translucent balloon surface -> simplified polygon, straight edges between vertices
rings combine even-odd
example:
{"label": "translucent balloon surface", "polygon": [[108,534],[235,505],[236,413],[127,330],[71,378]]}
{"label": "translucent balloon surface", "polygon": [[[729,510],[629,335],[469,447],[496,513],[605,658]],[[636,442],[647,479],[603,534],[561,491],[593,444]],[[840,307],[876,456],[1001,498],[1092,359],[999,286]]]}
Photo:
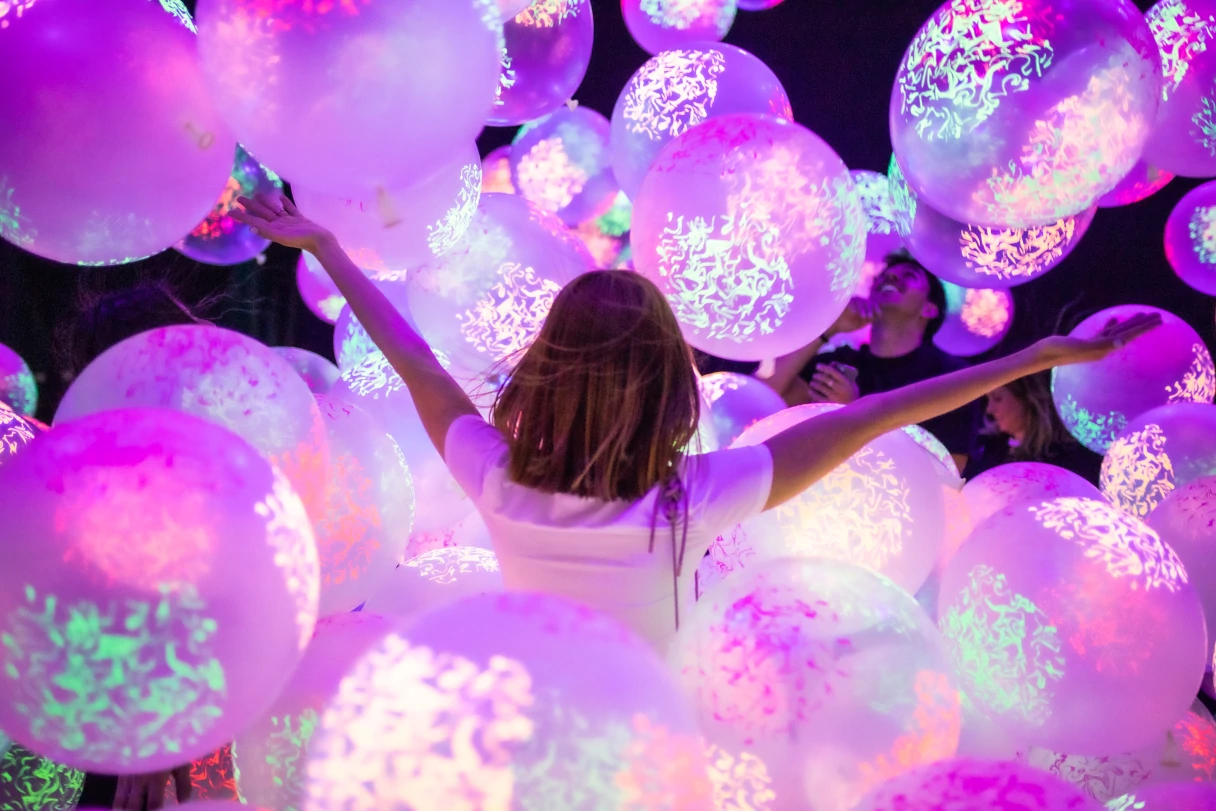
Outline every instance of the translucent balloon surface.
{"label": "translucent balloon surface", "polygon": [[1156,119],[1161,77],[1156,49],[1144,18],[1129,0],[1078,0],[1063,8],[1039,1],[1008,3],[1001,0],[948,0],[923,25],[906,52],[896,78],[890,106],[891,136],[895,151],[912,187],[936,210],[956,220],[977,225],[1022,228],[1047,225],[1090,208],[1137,164]]}
{"label": "translucent balloon surface", "polygon": [[846,811],[870,788],[915,766],[953,756],[959,735],[959,696],[937,631],[909,595],[886,578],[859,567],[823,560],[787,558],[758,567],[727,581],[700,599],[674,641],[670,659],[694,700],[707,741],[730,753],[748,753],[759,760],[773,780],[774,808]]}
{"label": "translucent balloon surface", "polygon": [[325,512],[314,521],[321,569],[321,593],[320,612],[322,616],[354,609],[389,581],[410,535],[415,507],[413,486],[406,460],[399,446],[376,419],[351,403],[318,396],[318,404],[326,426],[330,447],[330,464],[327,471]]}
{"label": "translucent balloon surface", "polygon": [[922,767],[895,778],[876,790],[856,806],[856,811],[943,811],[956,808],[968,811],[1101,811],[1100,805],[1088,799],[1075,788],[1057,778],[1021,763],[961,759],[944,761]]}
{"label": "translucent balloon surface", "polygon": [[572,227],[604,214],[610,209],[619,190],[610,164],[608,147],[610,123],[602,114],[585,107],[569,109],[563,107],[532,126],[513,143],[510,158],[513,185],[518,193]]}
{"label": "translucent balloon surface", "polygon": [[1040,502],[1065,497],[1101,500],[1102,496],[1099,490],[1079,475],[1054,465],[1034,462],[1015,462],[998,466],[977,475],[966,483],[962,492],[968,516],[973,525],[977,526],[1004,509],[1021,503]]}
{"label": "translucent balloon surface", "polygon": [[772,8],[780,4],[784,0],[739,0],[738,5],[738,9],[744,11],[757,11]]}
{"label": "translucent balloon surface", "polygon": [[116,408],[143,407],[170,408],[201,417],[226,428],[245,439],[286,474],[314,517],[321,514],[328,450],[325,429],[311,391],[291,366],[271,349],[242,334],[212,326],[191,325],[167,327],[140,333],[104,351],[79,374],[61,401],[54,420],[57,426],[89,414]]}
{"label": "translucent balloon surface", "polygon": [[452,547],[470,547],[488,550],[492,548],[488,530],[480,514],[474,512],[450,526],[435,530],[412,532],[401,562],[407,562],[427,552]]}
{"label": "translucent balloon surface", "polygon": [[1132,204],[1148,198],[1166,186],[1174,179],[1175,175],[1148,164],[1142,159],[1113,189],[1098,200],[1098,206],[1102,208],[1118,207]]}
{"label": "translucent balloon surface", "polygon": [[1101,491],[1111,502],[1127,513],[1145,518],[1171,493],[1177,488],[1213,474],[1216,469],[1216,408],[1205,404],[1176,404],[1155,409],[1130,422],[1111,444],[1102,464]]}
{"label": "translucent balloon surface", "polygon": [[525,124],[557,110],[573,97],[585,75],[590,61],[594,36],[592,5],[590,0],[537,0],[505,23],[502,29],[506,47],[502,55],[502,71],[493,109],[486,122],[498,126]]}
{"label": "translucent balloon surface", "polygon": [[1148,11],[1146,18],[1159,49],[1163,72],[1161,99],[1156,128],[1144,151],[1145,158],[1166,171],[1189,177],[1208,177],[1216,175],[1216,55],[1212,51],[1212,43],[1216,35],[1216,4],[1209,0],[1161,0]]}
{"label": "translucent balloon surface", "polygon": [[[344,305],[335,323],[333,339],[333,350],[339,371],[344,372],[352,368],[377,349],[370,336],[355,316],[348,305]],[[376,286],[388,299],[397,311],[417,331],[417,327],[411,314],[407,285],[403,277],[395,279],[375,282]]]}
{"label": "translucent balloon surface", "polygon": [[778,78],[760,59],[741,49],[724,43],[699,42],[688,46],[666,50],[651,58],[634,73],[618,97],[612,114],[611,157],[614,173],[622,189],[632,198],[636,198],[645,174],[666,144],[709,118],[740,113],[769,114],[792,121],[793,115],[788,97]]}
{"label": "translucent balloon surface", "polygon": [[1096,362],[1060,367],[1052,370],[1052,397],[1064,427],[1084,446],[1098,453],[1105,453],[1113,440],[1132,421],[1149,410],[1166,404],[1185,403],[1211,403],[1216,392],[1216,372],[1211,355],[1199,334],[1182,319],[1166,311],[1139,305],[1124,305],[1100,311],[1089,317],[1070,332],[1071,337],[1095,338],[1111,319],[1124,320],[1140,312],[1158,313],[1164,321],[1161,326]]}
{"label": "translucent balloon surface", "polygon": [[403,618],[471,596],[497,593],[504,590],[502,575],[496,556],[490,549],[460,546],[449,546],[428,551],[412,557],[398,566],[387,581],[368,601],[367,608],[382,614]]}
{"label": "translucent balloon surface", "polygon": [[729,372],[719,372],[700,377],[700,388],[706,403],[709,407],[713,428],[719,447],[728,447],[746,430],[759,421],[785,409],[786,405],[782,397],[764,382],[752,376]]}
{"label": "translucent balloon surface", "polygon": [[946,297],[946,318],[933,338],[934,345],[948,353],[956,356],[969,357],[989,351],[998,345],[1012,325],[1014,316],[1014,302],[1012,294],[1006,290],[992,289],[964,288],[943,280]]}
{"label": "translucent balloon surface", "polygon": [[5,649],[6,673],[0,684],[0,725],[14,737],[60,763],[100,773],[138,773],[166,769],[215,750],[270,701],[298,662],[316,619],[319,580],[316,547],[307,513],[287,479],[241,438],[200,418],[165,409],[116,409],[58,426],[0,469],[0,507],[6,516],[5,565],[0,573],[0,640]]}
{"label": "translucent balloon surface", "polygon": [[200,0],[197,9],[199,52],[212,94],[241,143],[294,184],[337,195],[357,195],[368,189],[392,189],[421,180],[476,138],[492,105],[500,74],[501,20],[495,0],[421,0],[409,3],[369,0],[358,4],[280,3],[269,0]]}
{"label": "translucent balloon surface", "polygon": [[903,247],[903,241],[898,231],[890,183],[886,175],[868,170],[855,170],[850,173],[867,217],[866,262],[881,262],[889,254]]}
{"label": "translucent balloon surface", "polygon": [[308,253],[304,251],[298,263],[296,279],[298,291],[306,306],[320,319],[331,324],[335,323],[345,304],[345,299],[324,270]]}
{"label": "translucent balloon surface", "polygon": [[469,230],[450,252],[409,274],[408,283],[411,310],[427,342],[447,355],[454,365],[479,373],[528,346],[539,330],[559,290],[572,278],[590,269],[591,261],[582,243],[555,218],[519,196],[490,194],[484,195]]}
{"label": "translucent balloon surface", "polygon": [[[1146,525],[1102,501],[1064,496],[1047,501],[1014,504],[981,523],[943,571],[938,618],[960,680],[980,712],[991,719],[1019,745],[1037,745],[1057,751],[1089,755],[1113,754],[1144,746],[1184,714],[1193,699],[1208,659],[1201,604],[1178,556]],[[1128,709],[1114,716],[1103,709],[1118,705]]]}
{"label": "translucent balloon surface", "polygon": [[231,218],[231,212],[237,205],[237,197],[273,196],[281,193],[283,182],[274,172],[263,166],[238,144],[232,173],[219,199],[203,221],[174,246],[177,251],[201,263],[222,266],[238,264],[254,259],[269,246],[270,241],[254,233],[250,227]]}
{"label": "translucent balloon surface", "polygon": [[428,175],[409,185],[369,188],[355,195],[339,196],[315,192],[299,184],[293,184],[293,197],[302,213],[333,232],[353,262],[373,276],[403,275],[405,271],[440,255],[452,247],[463,234],[477,208],[482,180],[480,157],[472,145],[452,150],[452,156]]}
{"label": "translucent balloon surface", "polygon": [[[395,811],[410,808],[619,808],[631,806],[701,810],[709,808],[709,787],[696,724],[674,680],[651,649],[618,624],[590,610],[548,595],[507,593],[474,597],[425,613],[398,630],[387,633],[352,666],[321,716],[309,759],[306,808],[373,808]],[[453,747],[453,739],[470,745]]]}
{"label": "translucent balloon surface", "polygon": [[1209,295],[1216,294],[1216,183],[1207,183],[1192,190],[1179,201],[1168,218],[1165,230],[1165,255],[1174,271],[1183,282],[1196,290]]}
{"label": "translucent balloon surface", "polygon": [[231,170],[235,145],[204,86],[189,15],[180,5],[142,2],[113,5],[80,0],[58,0],[52,3],[18,3],[24,12],[5,28],[5,45],[0,51],[0,71],[23,79],[5,83],[0,93],[0,106],[22,124],[0,132],[0,236],[17,246],[59,262],[104,266],[133,261],[168,249],[204,219],[220,195]]}
{"label": "translucent balloon surface", "polygon": [[7,346],[0,344],[0,403],[7,405],[13,410],[24,416],[32,416],[36,410],[38,399],[38,388],[32,372],[23,358]]}
{"label": "translucent balloon surface", "polygon": [[1011,288],[1043,275],[1063,261],[1081,240],[1093,220],[1095,210],[1091,209],[1046,225],[1026,228],[989,227],[965,224],[942,215],[925,203],[909,186],[898,163],[892,157],[889,174],[897,228],[911,253],[930,270],[944,280],[969,288]]}
{"label": "translucent balloon surface", "polygon": [[732,26],[737,10],[737,0],[621,0],[621,8],[628,31],[640,46],[651,54],[696,43],[721,41]]}
{"label": "translucent balloon surface", "polygon": [[730,115],[709,120],[669,142],[651,168],[635,202],[631,240],[637,269],[657,284],[665,294],[690,344],[717,357],[741,360],[757,360],[785,355],[816,339],[836,320],[848,301],[864,260],[866,217],[847,169],[830,147],[806,128],[770,116]]}
{"label": "translucent balloon surface", "polygon": [[337,382],[340,372],[337,366],[322,356],[307,350],[295,347],[273,347],[274,351],[287,361],[305,382],[313,394],[325,394]]}
{"label": "translucent balloon surface", "polygon": [[373,613],[361,610],[318,619],[315,631],[299,665],[272,705],[249,722],[236,738],[233,749],[234,760],[239,771],[239,788],[247,803],[272,809],[299,809],[303,807],[305,774],[310,742],[325,704],[333,698],[348,667],[394,625],[392,621]]}
{"label": "translucent balloon surface", "polygon": [[1191,581],[1202,601],[1210,633],[1216,631],[1216,478],[1204,477],[1178,487],[1153,510],[1148,519],[1149,525],[1174,549],[1185,566]]}

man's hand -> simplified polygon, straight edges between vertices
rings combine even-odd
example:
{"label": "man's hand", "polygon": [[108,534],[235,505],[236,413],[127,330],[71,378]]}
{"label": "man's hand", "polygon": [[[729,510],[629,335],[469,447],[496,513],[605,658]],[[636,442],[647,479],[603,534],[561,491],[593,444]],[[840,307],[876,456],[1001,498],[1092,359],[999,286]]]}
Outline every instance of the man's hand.
{"label": "man's hand", "polygon": [[858,385],[854,380],[831,364],[821,363],[816,369],[808,386],[811,403],[830,403],[847,404],[852,402],[860,396]]}
{"label": "man's hand", "polygon": [[113,808],[119,811],[158,811],[164,807],[167,784],[170,778],[174,780],[175,793],[179,804],[184,803],[190,799],[192,791],[190,772],[191,766],[188,764],[172,770],[140,775],[120,775]]}
{"label": "man's hand", "polygon": [[830,336],[852,332],[871,324],[877,313],[877,307],[868,299],[853,297],[841,315],[825,335]]}

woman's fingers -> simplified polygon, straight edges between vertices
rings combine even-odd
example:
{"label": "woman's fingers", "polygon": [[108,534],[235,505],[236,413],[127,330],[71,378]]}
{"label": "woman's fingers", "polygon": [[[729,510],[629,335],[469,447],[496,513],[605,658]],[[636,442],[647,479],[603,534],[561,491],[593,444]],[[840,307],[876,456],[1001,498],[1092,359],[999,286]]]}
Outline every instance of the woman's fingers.
{"label": "woman's fingers", "polygon": [[284,211],[293,216],[300,216],[300,213],[294,202],[285,195],[281,195],[281,203]]}
{"label": "woman's fingers", "polygon": [[277,212],[261,197],[252,198],[241,196],[237,200],[244,208],[246,212],[256,217],[266,220],[273,218]]}

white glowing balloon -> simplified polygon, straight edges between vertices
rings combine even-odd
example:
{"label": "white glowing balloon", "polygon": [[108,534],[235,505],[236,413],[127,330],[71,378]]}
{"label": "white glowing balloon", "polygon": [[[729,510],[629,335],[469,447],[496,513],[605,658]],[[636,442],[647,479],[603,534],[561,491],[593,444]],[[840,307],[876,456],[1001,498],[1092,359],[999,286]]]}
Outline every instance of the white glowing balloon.
{"label": "white glowing balloon", "polygon": [[471,547],[488,550],[493,548],[488,529],[480,514],[475,511],[466,517],[450,526],[438,530],[416,531],[411,534],[400,562],[405,563],[427,552],[450,547]]}
{"label": "white glowing balloon", "polygon": [[496,556],[492,550],[474,547],[452,546],[435,549],[413,557],[398,566],[380,589],[369,598],[366,606],[368,610],[396,617],[409,617],[422,611],[470,596],[504,591],[502,575]]}
{"label": "white glowing balloon", "polygon": [[785,409],[786,405],[781,396],[764,382],[752,376],[729,372],[717,372],[700,377],[699,384],[704,403],[708,408],[713,432],[719,447],[728,447],[747,429],[760,420],[773,415]]}
{"label": "white glowing balloon", "polygon": [[314,394],[324,394],[337,382],[340,372],[337,366],[325,358],[308,350],[296,347],[273,347],[274,351],[286,360],[305,382]]}
{"label": "white glowing balloon", "polygon": [[993,515],[1013,505],[1026,502],[1038,502],[1063,497],[1072,497],[1099,500],[1104,499],[1096,487],[1075,473],[1053,465],[1034,462],[1015,462],[998,466],[977,475],[963,486],[962,494],[970,521],[977,526]]}
{"label": "white glowing balloon", "polygon": [[1189,576],[1203,603],[1210,636],[1216,636],[1216,477],[1208,476],[1179,486],[1156,507],[1148,518],[1148,523],[1177,554],[1186,567]]}
{"label": "white glowing balloon", "polygon": [[1209,404],[1182,403],[1154,409],[1133,420],[1111,444],[1102,463],[1100,484],[1103,494],[1114,504],[1131,515],[1147,518],[1165,498],[1177,488],[1213,474],[1216,470],[1216,407]]}

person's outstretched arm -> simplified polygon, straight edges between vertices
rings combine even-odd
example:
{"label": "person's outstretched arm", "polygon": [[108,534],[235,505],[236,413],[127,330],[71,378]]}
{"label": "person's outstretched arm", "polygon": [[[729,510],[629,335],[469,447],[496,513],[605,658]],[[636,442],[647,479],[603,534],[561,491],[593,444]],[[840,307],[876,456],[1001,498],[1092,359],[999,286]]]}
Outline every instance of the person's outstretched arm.
{"label": "person's outstretched arm", "polygon": [[416,332],[383,294],[348,257],[332,234],[303,216],[285,195],[277,200],[238,198],[245,211],[234,210],[231,215],[265,238],[290,247],[300,248],[313,254],[323,266],[372,340],[407,386],[422,423],[441,457],[450,424],[460,416],[479,414],[467,394],[439,363],[426,341]]}
{"label": "person's outstretched arm", "polygon": [[1017,354],[883,393],[865,396],[845,407],[807,420],[772,437],[765,443],[773,457],[773,482],[765,509],[774,508],[804,491],[875,438],[893,430],[924,421],[968,404],[990,391],[1025,376],[1057,366],[1099,360],[1122,345],[1161,324],[1158,314],[1139,314],[1121,323],[1109,322],[1102,334],[1093,339],[1058,337],[1045,339]]}

